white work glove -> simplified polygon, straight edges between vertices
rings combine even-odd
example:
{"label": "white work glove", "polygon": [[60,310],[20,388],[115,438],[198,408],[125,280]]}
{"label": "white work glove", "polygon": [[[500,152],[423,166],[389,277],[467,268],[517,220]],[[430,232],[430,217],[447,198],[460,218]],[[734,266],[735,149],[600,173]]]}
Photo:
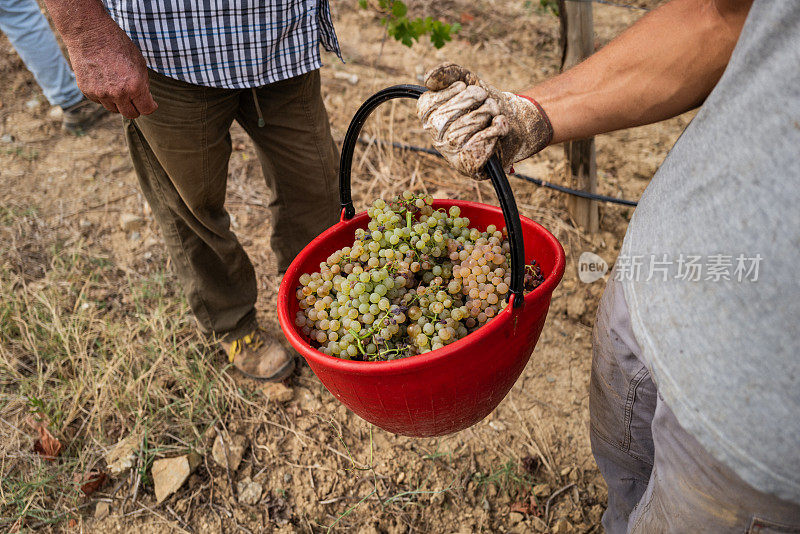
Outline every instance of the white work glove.
{"label": "white work glove", "polygon": [[552,138],[553,132],[550,122],[543,110],[534,100],[507,92],[503,92],[484,82],[469,70],[451,63],[444,63],[427,74],[425,84],[428,89],[418,100],[417,111],[425,129],[432,137],[434,146],[452,166],[463,174],[478,179],[486,179],[481,170],[493,152],[498,154],[505,170],[509,169],[513,163],[524,159],[538,152],[548,145]]}

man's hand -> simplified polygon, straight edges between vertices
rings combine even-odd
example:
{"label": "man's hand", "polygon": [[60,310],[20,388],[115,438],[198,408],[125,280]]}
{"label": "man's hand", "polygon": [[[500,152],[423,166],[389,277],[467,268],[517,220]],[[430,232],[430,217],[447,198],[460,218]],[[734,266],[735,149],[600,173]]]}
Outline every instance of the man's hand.
{"label": "man's hand", "polygon": [[432,70],[426,77],[426,85],[429,90],[418,99],[417,110],[426,131],[432,136],[434,146],[448,161],[451,165],[462,173],[477,179],[485,178],[480,171],[492,154],[496,152],[505,168],[538,152],[550,142],[553,133],[548,119],[541,108],[533,101],[507,92],[502,92],[480,80],[474,73],[457,65],[445,63]]}
{"label": "man's hand", "polygon": [[89,36],[85,35],[65,39],[79,89],[90,99],[101,104],[111,112],[117,112],[130,119],[149,114],[156,110],[157,106],[150,92],[146,63],[140,51],[127,35],[112,20],[102,21],[101,26]]}

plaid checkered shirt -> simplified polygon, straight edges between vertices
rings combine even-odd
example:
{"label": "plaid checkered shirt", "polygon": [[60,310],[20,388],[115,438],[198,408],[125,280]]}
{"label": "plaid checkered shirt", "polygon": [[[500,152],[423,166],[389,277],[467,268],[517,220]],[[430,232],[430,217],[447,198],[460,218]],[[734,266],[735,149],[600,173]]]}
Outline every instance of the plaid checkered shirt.
{"label": "plaid checkered shirt", "polygon": [[252,88],[297,76],[322,67],[318,43],[341,58],[338,41],[334,29],[328,0],[104,0],[110,15],[138,46],[150,68],[169,77],[199,85],[222,88]]}

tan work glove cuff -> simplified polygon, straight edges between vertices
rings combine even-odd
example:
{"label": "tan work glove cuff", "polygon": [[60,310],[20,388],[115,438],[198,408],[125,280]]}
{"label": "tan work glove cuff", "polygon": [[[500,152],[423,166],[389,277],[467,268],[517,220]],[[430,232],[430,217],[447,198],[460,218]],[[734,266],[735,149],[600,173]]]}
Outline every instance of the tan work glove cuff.
{"label": "tan work glove cuff", "polygon": [[545,133],[541,141],[535,149],[533,153],[537,153],[549,145],[553,138],[554,132],[549,117],[538,101],[531,97],[520,94],[515,94],[515,96],[528,100],[535,106],[541,116],[542,120],[544,121]]}

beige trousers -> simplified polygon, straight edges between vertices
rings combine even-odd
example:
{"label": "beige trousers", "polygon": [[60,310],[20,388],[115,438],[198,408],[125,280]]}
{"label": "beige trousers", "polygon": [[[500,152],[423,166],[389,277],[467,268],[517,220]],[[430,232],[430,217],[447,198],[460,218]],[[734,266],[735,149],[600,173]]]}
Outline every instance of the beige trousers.
{"label": "beige trousers", "polygon": [[611,277],[599,307],[593,335],[593,355],[590,394],[590,431],[592,450],[601,472],[608,485],[608,508],[603,517],[603,525],[609,534],[635,533],[639,534],[686,533],[800,534],[800,504],[786,502],[752,488],[730,469],[713,458],[696,439],[682,428],[667,404],[662,399],[641,356],[640,348],[633,333],[622,286]]}

